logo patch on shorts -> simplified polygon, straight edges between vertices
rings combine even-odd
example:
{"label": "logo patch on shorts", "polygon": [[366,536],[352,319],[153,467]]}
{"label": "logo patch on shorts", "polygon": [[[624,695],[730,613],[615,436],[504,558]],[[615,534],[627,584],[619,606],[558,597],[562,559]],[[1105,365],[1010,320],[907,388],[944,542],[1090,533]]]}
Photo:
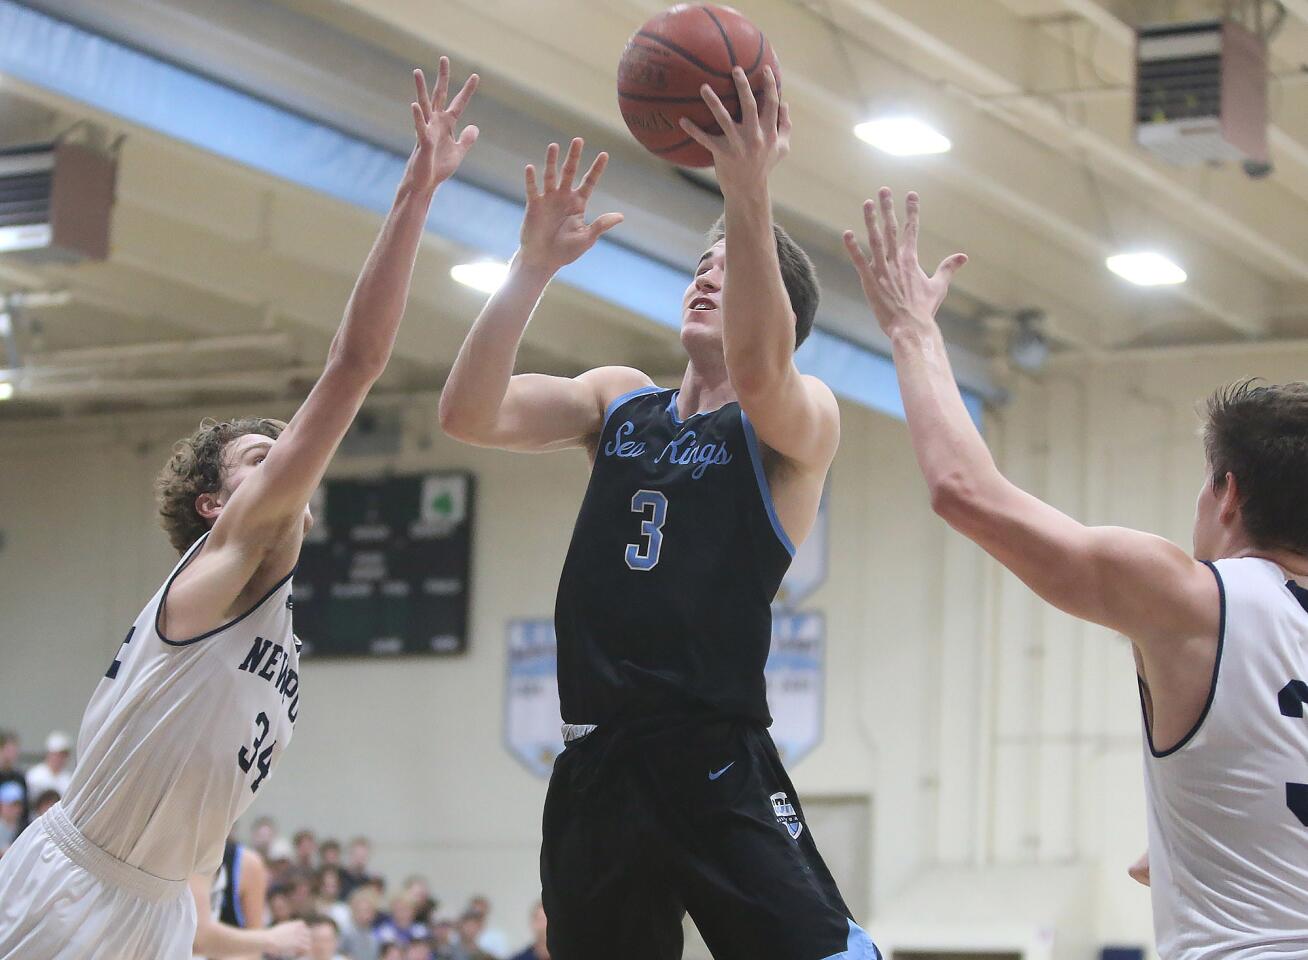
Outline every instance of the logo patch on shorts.
{"label": "logo patch on shorts", "polygon": [[771,795],[771,800],[778,822],[785,826],[792,839],[798,839],[803,830],[803,825],[793,806],[789,801],[786,792],[779,792]]}

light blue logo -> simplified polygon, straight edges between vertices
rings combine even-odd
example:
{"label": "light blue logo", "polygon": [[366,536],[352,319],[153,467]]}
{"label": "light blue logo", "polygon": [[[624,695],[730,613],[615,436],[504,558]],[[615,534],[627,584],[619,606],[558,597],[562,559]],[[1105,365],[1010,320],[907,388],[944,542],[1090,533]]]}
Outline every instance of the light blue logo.
{"label": "light blue logo", "polygon": [[710,772],[708,776],[710,781],[715,781],[725,774],[734,764],[734,760],[715,772]]}

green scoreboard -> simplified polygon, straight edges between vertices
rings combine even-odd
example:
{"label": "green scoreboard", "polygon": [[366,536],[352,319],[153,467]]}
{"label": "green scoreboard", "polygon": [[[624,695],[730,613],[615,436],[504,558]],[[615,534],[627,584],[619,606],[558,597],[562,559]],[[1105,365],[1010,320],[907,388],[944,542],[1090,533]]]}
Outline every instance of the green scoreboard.
{"label": "green scoreboard", "polygon": [[326,481],[313,499],[315,523],[305,540],[293,585],[294,630],[303,644],[302,655],[313,657],[348,656],[443,655],[465,652],[467,644],[470,557],[475,485],[473,477],[464,471]]}

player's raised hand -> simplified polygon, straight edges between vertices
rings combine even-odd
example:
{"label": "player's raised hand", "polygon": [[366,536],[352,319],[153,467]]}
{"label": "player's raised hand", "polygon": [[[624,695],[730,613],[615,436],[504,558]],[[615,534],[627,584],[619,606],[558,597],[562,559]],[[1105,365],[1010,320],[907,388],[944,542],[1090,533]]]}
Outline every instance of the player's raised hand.
{"label": "player's raised hand", "polygon": [[584,144],[582,138],[574,138],[571,143],[561,169],[558,168],[559,145],[552,142],[547,149],[543,179],[532,164],[525,167],[526,209],[520,236],[522,262],[536,269],[553,272],[577,259],[594,245],[601,235],[623,221],[621,213],[604,213],[588,224],[585,218],[587,204],[607,165],[608,153],[600,152],[578,186],[574,186]]}
{"label": "player's raised hand", "polygon": [[843,239],[847,252],[859,276],[865,296],[883,330],[888,334],[898,329],[933,326],[936,311],[944,300],[953,277],[969,258],[963,253],[954,254],[944,259],[933,275],[928,276],[918,263],[919,210],[920,200],[915,192],[908,193],[906,200],[907,219],[901,236],[895,213],[893,193],[884,186],[879,192],[877,201],[866,200],[862,206],[870,255],[863,250],[851,229],[844,232]]}
{"label": "player's raised hand", "polygon": [[712,88],[706,84],[701,87],[701,95],[721,129],[722,134],[712,135],[687,118],[681,118],[681,126],[688,135],[712,153],[718,178],[724,192],[761,186],[771,171],[789,152],[791,124],[787,105],[780,100],[776,79],[771,67],[764,67],[764,84],[762,104],[757,101],[744,70],[738,66],[731,71],[740,104],[741,120],[736,122]]}
{"label": "player's raised hand", "polygon": [[303,920],[294,920],[275,925],[266,931],[270,949],[266,952],[272,955],[282,957],[301,957],[309,952],[311,945],[311,937],[309,929]]}
{"label": "player's raised hand", "polygon": [[406,178],[419,189],[433,190],[455,172],[480,133],[476,125],[469,125],[455,135],[459,119],[480,82],[477,74],[471,74],[461,89],[447,105],[450,71],[448,58],[440,57],[436,85],[429,94],[423,72],[419,69],[413,71],[417,97],[411,105],[416,137],[416,143],[408,163]]}

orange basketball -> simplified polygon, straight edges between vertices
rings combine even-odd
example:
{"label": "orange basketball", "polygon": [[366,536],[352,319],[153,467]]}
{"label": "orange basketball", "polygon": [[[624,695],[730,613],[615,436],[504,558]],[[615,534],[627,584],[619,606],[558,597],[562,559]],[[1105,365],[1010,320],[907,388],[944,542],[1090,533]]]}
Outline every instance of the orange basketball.
{"label": "orange basketball", "polygon": [[703,167],[712,165],[712,154],[687,136],[678,121],[685,116],[712,134],[721,132],[699,91],[702,84],[709,84],[735,119],[740,117],[740,104],[730,72],[735,65],[743,67],[756,97],[761,101],[764,88],[764,66],[770,66],[780,85],[779,63],[764,34],[735,9],[711,4],[680,4],[649,20],[626,44],[618,68],[618,102],[623,118],[635,138],[654,154],[680,166]]}

